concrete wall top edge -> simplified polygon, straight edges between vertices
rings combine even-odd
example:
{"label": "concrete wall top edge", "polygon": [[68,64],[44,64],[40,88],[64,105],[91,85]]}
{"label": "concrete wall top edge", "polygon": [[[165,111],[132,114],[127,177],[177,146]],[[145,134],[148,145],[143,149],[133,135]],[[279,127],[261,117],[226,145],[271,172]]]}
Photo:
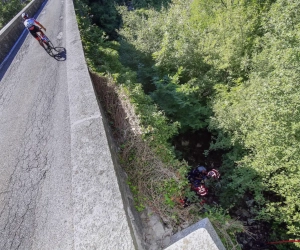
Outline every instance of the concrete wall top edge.
{"label": "concrete wall top edge", "polygon": [[208,218],[205,218],[185,229],[177,233],[171,237],[171,241],[169,246],[165,250],[195,249],[212,250],[226,250],[213,227]]}

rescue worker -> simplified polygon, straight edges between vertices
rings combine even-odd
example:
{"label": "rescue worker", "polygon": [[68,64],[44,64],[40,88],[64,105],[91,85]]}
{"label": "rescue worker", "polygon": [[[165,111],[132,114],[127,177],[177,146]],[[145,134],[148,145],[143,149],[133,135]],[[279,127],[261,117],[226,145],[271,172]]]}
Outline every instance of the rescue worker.
{"label": "rescue worker", "polygon": [[201,185],[197,187],[193,186],[192,185],[192,190],[193,190],[200,196],[204,196],[208,194],[208,189],[204,186],[206,185],[202,184]]}
{"label": "rescue worker", "polygon": [[214,169],[210,170],[207,174],[208,179],[209,178],[212,178],[216,180],[220,178],[220,173],[217,171],[219,170]]}

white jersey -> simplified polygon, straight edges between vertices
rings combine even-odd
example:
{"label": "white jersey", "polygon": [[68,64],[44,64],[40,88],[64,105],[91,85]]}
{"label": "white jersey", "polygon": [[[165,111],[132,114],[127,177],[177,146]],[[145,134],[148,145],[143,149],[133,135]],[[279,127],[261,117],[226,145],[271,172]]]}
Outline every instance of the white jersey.
{"label": "white jersey", "polygon": [[34,25],[35,19],[31,18],[27,19],[24,21],[25,28],[26,27],[28,29]]}

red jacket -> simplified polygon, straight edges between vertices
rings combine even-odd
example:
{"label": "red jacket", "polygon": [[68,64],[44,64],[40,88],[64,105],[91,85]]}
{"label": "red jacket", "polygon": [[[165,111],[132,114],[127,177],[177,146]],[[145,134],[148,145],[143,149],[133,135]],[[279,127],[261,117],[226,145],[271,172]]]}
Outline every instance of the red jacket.
{"label": "red jacket", "polygon": [[197,194],[201,196],[204,196],[208,194],[208,190],[203,184],[198,187],[192,187],[193,190],[196,191]]}

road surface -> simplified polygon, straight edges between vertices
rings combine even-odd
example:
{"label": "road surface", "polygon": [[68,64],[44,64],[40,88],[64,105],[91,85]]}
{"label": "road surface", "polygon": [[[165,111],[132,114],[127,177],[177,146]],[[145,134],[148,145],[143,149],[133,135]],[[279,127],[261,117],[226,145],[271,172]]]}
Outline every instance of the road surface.
{"label": "road surface", "polygon": [[[36,40],[29,33],[8,69],[2,72],[3,76],[0,83],[0,250],[7,250],[17,249],[22,250],[54,250],[59,249],[64,250],[73,249],[73,232],[72,184],[70,146],[70,129],[68,92],[66,78],[66,60],[58,61],[51,57],[41,48]],[[49,0],[46,4],[37,18],[47,29],[46,34],[56,46],[65,47],[65,21],[65,1]]]}

